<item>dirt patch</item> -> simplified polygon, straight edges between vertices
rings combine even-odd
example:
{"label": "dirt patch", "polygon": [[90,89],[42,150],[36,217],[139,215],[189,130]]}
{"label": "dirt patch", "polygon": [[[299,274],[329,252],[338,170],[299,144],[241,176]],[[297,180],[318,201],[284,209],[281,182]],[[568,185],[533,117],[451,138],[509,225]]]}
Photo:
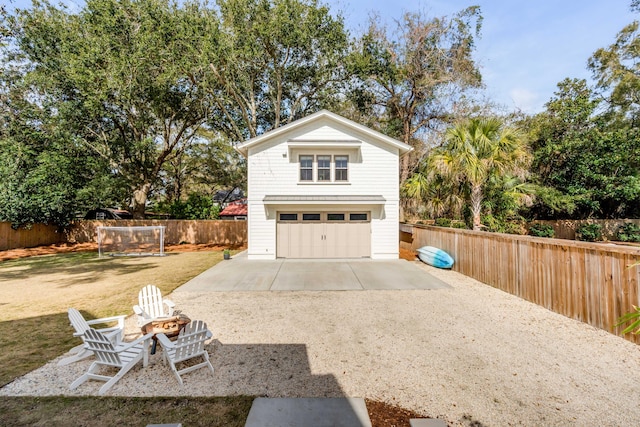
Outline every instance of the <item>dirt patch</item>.
{"label": "dirt patch", "polygon": [[410,250],[402,248],[400,248],[399,251],[399,255],[401,259],[404,259],[410,261],[415,261],[417,257],[416,253]]}
{"label": "dirt patch", "polygon": [[178,245],[169,245],[165,246],[165,251],[170,252],[189,252],[212,251],[221,251],[225,249],[238,250],[242,250],[246,249],[247,245],[230,245],[200,244],[180,244]]}
{"label": "dirt patch", "polygon": [[[0,261],[10,260],[34,256],[47,255],[75,252],[98,252],[97,243],[87,243],[73,244],[65,243],[31,248],[13,249],[4,251],[0,251]],[[165,245],[165,252],[189,252],[212,251],[221,251],[227,248],[235,250],[242,250],[246,248],[246,245],[240,246],[231,246],[208,244],[182,244],[178,245]]]}
{"label": "dirt patch", "polygon": [[425,418],[417,413],[403,408],[378,401],[367,399],[365,399],[368,413],[371,421],[372,427],[410,427],[410,419],[415,418]]}
{"label": "dirt patch", "polygon": [[58,244],[28,248],[15,249],[0,251],[0,261],[3,261],[28,257],[33,256],[46,255],[62,253],[89,251],[97,251],[97,244],[93,243],[73,244],[68,244]]}
{"label": "dirt patch", "polygon": [[[97,252],[98,248],[96,243],[91,243],[73,244],[65,243],[31,248],[13,249],[12,250],[0,251],[0,261],[3,261],[28,257],[35,256],[75,252]],[[246,249],[246,245],[236,246],[230,246],[210,244],[181,244],[177,245],[165,245],[165,252],[189,252],[212,251],[221,251],[228,248],[234,250],[242,250]],[[403,248],[399,249],[400,258],[413,262],[416,258],[415,252]]]}

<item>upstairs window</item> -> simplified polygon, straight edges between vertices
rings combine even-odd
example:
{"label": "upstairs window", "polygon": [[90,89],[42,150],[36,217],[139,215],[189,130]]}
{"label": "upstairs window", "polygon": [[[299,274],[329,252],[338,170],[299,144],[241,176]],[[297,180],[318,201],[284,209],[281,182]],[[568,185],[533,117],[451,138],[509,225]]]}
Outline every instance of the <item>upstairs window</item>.
{"label": "upstairs window", "polygon": [[313,165],[314,155],[302,155],[299,157],[300,161],[300,181],[313,181]]}
{"label": "upstairs window", "polygon": [[331,155],[327,154],[319,155],[312,155],[299,155],[299,167],[300,169],[299,182],[310,182],[327,183],[331,182],[342,183],[347,183],[349,176],[348,172],[349,164],[349,155]]}
{"label": "upstairs window", "polygon": [[317,161],[318,165],[317,168],[318,174],[317,181],[331,181],[331,155],[317,155]]}
{"label": "upstairs window", "polygon": [[344,155],[335,155],[335,181],[348,181],[348,156]]}

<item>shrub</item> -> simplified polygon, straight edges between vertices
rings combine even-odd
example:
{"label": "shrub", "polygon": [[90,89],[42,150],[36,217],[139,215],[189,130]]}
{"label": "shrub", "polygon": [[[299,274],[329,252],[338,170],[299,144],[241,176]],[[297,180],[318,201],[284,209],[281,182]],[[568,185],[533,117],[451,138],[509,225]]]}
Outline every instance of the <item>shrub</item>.
{"label": "shrub", "polygon": [[617,240],[624,242],[640,242],[640,226],[634,223],[626,223],[620,226],[617,231]]}
{"label": "shrub", "polygon": [[467,225],[463,222],[461,221],[457,221],[459,222],[452,222],[451,227],[458,229],[468,229]]}
{"label": "shrub", "polygon": [[445,227],[450,227],[451,225],[451,219],[445,218],[438,218],[435,220],[435,224],[436,226]]}
{"label": "shrub", "polygon": [[534,223],[529,229],[529,234],[538,237],[542,237],[553,238],[555,234],[553,227],[551,225],[539,223]]}
{"label": "shrub", "polygon": [[497,217],[490,214],[482,215],[482,223],[487,227],[487,231],[492,232],[514,234],[522,235],[526,233],[525,223],[523,218],[519,216],[515,216],[508,218]]}
{"label": "shrub", "polygon": [[506,221],[504,224],[502,233],[503,232],[508,234],[512,234],[521,235],[526,234],[526,229],[523,224],[522,222],[516,220],[512,220],[510,221]]}
{"label": "shrub", "polygon": [[592,241],[598,241],[602,240],[602,226],[599,224],[594,223],[590,224],[584,224],[577,228],[576,232],[576,236],[577,240],[594,242]]}

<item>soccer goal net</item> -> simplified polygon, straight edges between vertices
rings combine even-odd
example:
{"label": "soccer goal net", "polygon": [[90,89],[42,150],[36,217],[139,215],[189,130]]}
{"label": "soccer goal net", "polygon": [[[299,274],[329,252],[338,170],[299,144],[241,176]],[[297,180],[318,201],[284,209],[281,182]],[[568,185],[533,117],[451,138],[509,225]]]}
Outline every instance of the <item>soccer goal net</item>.
{"label": "soccer goal net", "polygon": [[97,226],[97,233],[98,251],[100,257],[107,256],[139,256],[164,255],[164,242],[165,226]]}

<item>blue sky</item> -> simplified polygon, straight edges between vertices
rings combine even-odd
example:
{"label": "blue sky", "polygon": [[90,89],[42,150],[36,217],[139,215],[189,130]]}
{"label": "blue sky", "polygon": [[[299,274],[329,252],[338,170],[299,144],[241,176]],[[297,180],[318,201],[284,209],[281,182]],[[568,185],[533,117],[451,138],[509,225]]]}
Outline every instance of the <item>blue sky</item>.
{"label": "blue sky", "polygon": [[[629,10],[630,0],[468,0],[432,0],[428,1],[408,0],[321,0],[330,5],[332,9],[342,11],[348,26],[354,35],[364,30],[370,13],[375,11],[391,24],[405,12],[423,10],[430,16],[451,15],[471,5],[480,5],[484,19],[481,38],[478,42],[475,55],[485,82],[488,97],[510,109],[518,108],[530,114],[541,111],[556,89],[557,83],[567,77],[590,79],[591,75],[586,66],[588,58],[600,47],[606,47],[613,43],[618,32],[627,24],[640,17]],[[31,4],[30,0],[1,0],[13,7],[27,7]],[[82,0],[62,0],[67,4],[83,4]]]}
{"label": "blue sky", "polygon": [[559,82],[567,77],[591,79],[591,75],[586,66],[588,58],[599,48],[613,44],[617,33],[626,25],[640,17],[629,10],[630,0],[475,0],[433,0],[429,1],[399,0],[374,2],[363,0],[327,0],[328,4],[342,10],[349,28],[364,29],[371,11],[378,11],[380,16],[389,22],[400,18],[405,11],[425,11],[430,16],[451,15],[471,5],[480,5],[484,19],[481,37],[477,44],[475,57],[480,66],[488,97],[510,109],[518,108],[528,113],[535,113],[543,110],[545,104],[553,95]]}

